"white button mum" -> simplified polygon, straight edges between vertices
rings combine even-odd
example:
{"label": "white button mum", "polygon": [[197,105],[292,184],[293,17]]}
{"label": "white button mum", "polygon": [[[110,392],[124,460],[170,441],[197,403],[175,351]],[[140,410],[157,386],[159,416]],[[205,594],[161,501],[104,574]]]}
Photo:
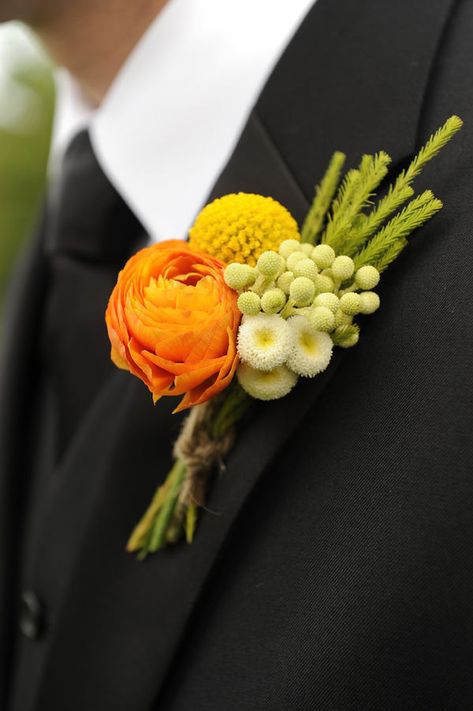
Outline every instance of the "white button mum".
{"label": "white button mum", "polygon": [[297,315],[289,319],[288,323],[294,336],[293,347],[291,352],[287,360],[287,366],[297,374],[306,377],[313,377],[326,369],[331,359],[333,348],[332,338],[326,333],[317,331],[309,322],[305,316]]}
{"label": "white button mum", "polygon": [[268,372],[255,369],[245,363],[241,363],[237,371],[237,378],[242,388],[252,397],[257,399],[266,401],[275,400],[283,397],[290,392],[297,382],[298,376],[286,366],[282,365]]}
{"label": "white button mum", "polygon": [[240,359],[254,368],[263,371],[269,371],[283,364],[291,353],[293,342],[293,331],[286,320],[278,315],[259,314],[255,316],[246,317],[239,328],[237,346]]}

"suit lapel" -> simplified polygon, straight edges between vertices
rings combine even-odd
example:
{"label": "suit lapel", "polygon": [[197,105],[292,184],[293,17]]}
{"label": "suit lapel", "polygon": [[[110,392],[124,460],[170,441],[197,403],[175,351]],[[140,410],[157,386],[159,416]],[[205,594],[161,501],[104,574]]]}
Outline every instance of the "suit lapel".
{"label": "suit lapel", "polygon": [[34,360],[36,356],[29,345],[36,342],[39,318],[46,278],[46,269],[41,247],[40,237],[43,231],[44,215],[35,239],[25,252],[19,264],[14,282],[16,288],[11,292],[6,311],[7,317],[1,333],[2,349],[0,356],[0,485],[0,559],[2,574],[0,578],[0,627],[2,634],[0,640],[0,700],[2,696],[2,678],[8,679],[8,670],[3,666],[11,656],[7,650],[11,642],[12,598],[17,573],[19,513],[26,483],[24,477],[24,461],[20,456],[25,453],[25,437],[24,416],[30,406],[30,400],[34,387]]}
{"label": "suit lapel", "polygon": [[[161,552],[141,565],[123,551],[127,535],[147,503],[157,483],[164,478],[171,461],[171,445],[181,420],[170,416],[171,406],[163,402],[153,409],[142,385],[119,372],[109,383],[65,463],[43,536],[38,543],[36,581],[53,605],[49,652],[36,709],[144,710],[150,707],[165,677],[195,605],[228,534],[253,487],[300,422],[306,416],[339,367],[348,367],[349,356],[337,351],[327,373],[303,384],[282,401],[257,407],[250,427],[243,430],[228,460],[226,473],[214,485],[207,514],[203,515],[195,544]],[[379,0],[351,3],[338,0],[319,0],[273,74],[227,167],[216,184],[212,197],[231,191],[255,191],[277,197],[302,219],[314,186],[333,150],[345,149],[354,162],[361,152],[387,148],[399,164],[415,149],[417,125],[433,59],[450,7],[450,0],[436,0],[428,6],[421,0],[379,4]],[[371,39],[382,37],[383,44],[396,43],[379,54]],[[422,38],[409,28],[423,26]],[[64,571],[58,587],[58,570]]]}

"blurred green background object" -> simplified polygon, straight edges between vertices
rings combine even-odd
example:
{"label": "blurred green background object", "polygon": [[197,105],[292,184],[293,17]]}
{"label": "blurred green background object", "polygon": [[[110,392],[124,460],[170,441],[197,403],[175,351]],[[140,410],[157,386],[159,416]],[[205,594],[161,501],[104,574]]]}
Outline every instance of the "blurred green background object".
{"label": "blurred green background object", "polygon": [[14,260],[22,243],[31,231],[44,191],[54,103],[54,86],[50,64],[38,45],[26,29],[15,23],[0,27],[0,311]]}

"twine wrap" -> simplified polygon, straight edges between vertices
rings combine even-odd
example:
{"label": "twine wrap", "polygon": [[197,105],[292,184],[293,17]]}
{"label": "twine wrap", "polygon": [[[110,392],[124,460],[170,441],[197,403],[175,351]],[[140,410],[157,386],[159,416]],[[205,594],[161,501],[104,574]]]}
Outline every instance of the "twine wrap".
{"label": "twine wrap", "polygon": [[194,407],[185,420],[180,434],[174,445],[174,456],[186,465],[186,476],[179,497],[178,508],[185,507],[191,504],[203,505],[205,489],[211,471],[217,465],[222,471],[224,467],[223,460],[233,445],[234,439],[234,427],[229,428],[224,435],[216,439],[211,437],[210,430],[210,425],[215,414],[216,406],[212,401]]}

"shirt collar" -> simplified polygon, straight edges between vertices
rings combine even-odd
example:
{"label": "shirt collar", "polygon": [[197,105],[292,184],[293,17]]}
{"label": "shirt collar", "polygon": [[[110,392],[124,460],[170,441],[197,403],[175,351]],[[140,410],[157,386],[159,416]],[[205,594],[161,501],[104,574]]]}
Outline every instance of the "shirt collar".
{"label": "shirt collar", "polygon": [[59,153],[71,135],[85,124],[89,124],[94,149],[105,173],[154,239],[164,239],[184,236],[234,147],[249,113],[274,65],[313,2],[307,0],[171,0],[145,34],[124,65],[99,109],[93,112],[85,105],[70,79],[61,74],[55,141]]}

